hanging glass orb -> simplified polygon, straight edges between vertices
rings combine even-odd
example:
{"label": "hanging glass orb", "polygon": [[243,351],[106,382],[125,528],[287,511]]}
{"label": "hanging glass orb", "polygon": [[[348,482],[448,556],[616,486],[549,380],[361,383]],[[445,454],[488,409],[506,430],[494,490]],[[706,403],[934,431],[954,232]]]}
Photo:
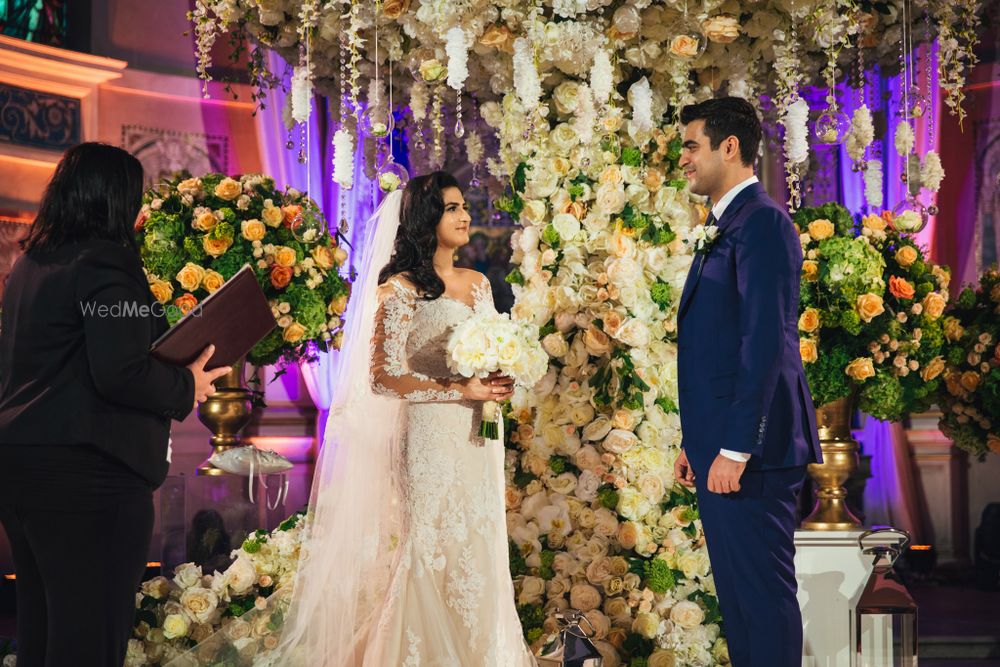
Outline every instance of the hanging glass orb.
{"label": "hanging glass orb", "polygon": [[430,83],[437,83],[447,78],[447,66],[437,55],[434,49],[429,47],[425,47],[416,50],[411,54],[407,63],[407,67],[414,79],[421,82]]}
{"label": "hanging glass orb", "polygon": [[612,20],[612,27],[620,39],[629,39],[637,35],[642,26],[642,21],[639,11],[634,6],[626,5],[617,9],[614,14]]}
{"label": "hanging glass orb", "polygon": [[821,142],[828,145],[835,145],[840,143],[848,130],[850,122],[849,118],[837,107],[828,107],[826,111],[817,119],[814,129],[814,133],[817,139]]}
{"label": "hanging glass orb", "polygon": [[393,115],[385,104],[378,102],[367,109],[362,116],[362,125],[365,132],[377,139],[382,139],[390,135],[394,127],[394,120]]}
{"label": "hanging glass orb", "polygon": [[913,118],[920,118],[928,112],[930,103],[926,97],[917,86],[912,86],[908,92],[909,108],[909,115]]}
{"label": "hanging glass orb", "polygon": [[707,38],[702,31],[702,27],[694,20],[685,16],[668,29],[673,36],[670,41],[667,50],[670,56],[685,61],[694,60],[705,52],[708,42]]}
{"label": "hanging glass orb", "polygon": [[325,224],[317,211],[310,208],[303,208],[293,219],[290,225],[290,229],[294,238],[300,242],[306,244],[310,244],[318,242],[323,235],[325,228]]}
{"label": "hanging glass orb", "polygon": [[408,171],[401,165],[393,161],[390,157],[383,165],[378,168],[377,175],[377,179],[380,190],[385,193],[390,193],[405,186],[409,179]]}

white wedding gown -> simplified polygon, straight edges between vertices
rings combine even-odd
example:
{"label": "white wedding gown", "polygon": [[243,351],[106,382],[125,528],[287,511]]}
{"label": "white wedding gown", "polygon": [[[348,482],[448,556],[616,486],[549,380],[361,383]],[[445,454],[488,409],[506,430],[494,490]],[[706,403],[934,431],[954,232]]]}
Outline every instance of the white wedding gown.
{"label": "white wedding gown", "polygon": [[375,333],[372,342],[372,386],[375,392],[406,400],[402,474],[403,525],[399,556],[389,579],[388,591],[372,617],[372,625],[357,639],[356,662],[362,667],[522,667],[536,664],[525,644],[516,610],[509,569],[504,500],[504,453],[501,447],[485,446],[478,434],[482,403],[463,401],[460,393],[447,387],[446,342],[454,326],[472,315],[475,309],[494,309],[488,281],[483,277],[473,292],[471,305],[446,296],[426,301],[395,277],[380,288]]}

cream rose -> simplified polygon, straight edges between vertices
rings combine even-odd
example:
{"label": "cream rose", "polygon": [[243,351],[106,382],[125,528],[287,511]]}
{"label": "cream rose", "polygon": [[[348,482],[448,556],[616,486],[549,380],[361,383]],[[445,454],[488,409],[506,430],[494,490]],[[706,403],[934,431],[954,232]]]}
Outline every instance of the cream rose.
{"label": "cream rose", "polygon": [[569,242],[574,240],[581,230],[581,225],[579,220],[571,214],[567,213],[559,213],[554,216],[551,223],[563,241]]}
{"label": "cream rose", "polygon": [[525,576],[521,583],[521,590],[518,597],[518,605],[530,605],[540,603],[542,596],[545,592],[545,580],[539,577]]}
{"label": "cream rose", "polygon": [[682,628],[690,630],[699,626],[704,621],[704,611],[693,601],[683,600],[676,603],[671,610],[669,619]]}
{"label": "cream rose", "polygon": [[606,183],[599,186],[596,192],[596,206],[599,212],[609,215],[620,213],[623,209],[626,202],[625,187],[621,184]]}
{"label": "cream rose", "polygon": [[186,291],[192,292],[199,288],[206,274],[206,270],[202,267],[189,261],[177,274],[175,278],[182,288]]}
{"label": "cream rose", "polygon": [[622,342],[631,347],[638,348],[645,348],[649,343],[649,331],[644,322],[637,318],[632,318],[627,321],[615,331],[614,336]]}
{"label": "cream rose", "polygon": [[729,43],[734,41],[739,37],[740,29],[739,21],[734,17],[729,15],[720,15],[708,19],[702,23],[702,33],[711,41],[719,43]]}
{"label": "cream rose", "polygon": [[632,626],[632,631],[648,639],[652,639],[656,637],[660,622],[660,616],[651,612],[641,612],[637,614]]}
{"label": "cream rose", "polygon": [[164,637],[168,640],[186,636],[190,628],[190,622],[184,613],[179,614],[170,614],[164,619],[163,626]]}
{"label": "cream rose", "polygon": [[611,348],[611,343],[609,337],[602,331],[592,324],[591,324],[583,334],[583,341],[587,351],[590,355],[597,356],[601,356],[610,352]]}
{"label": "cream rose", "polygon": [[589,584],[579,583],[573,586],[570,590],[570,605],[574,608],[584,613],[599,608],[602,598],[602,596],[598,589]]}
{"label": "cream rose", "polygon": [[231,178],[226,177],[216,186],[214,192],[216,196],[227,201],[231,201],[237,198],[242,192],[242,187],[239,182]]}
{"label": "cream rose", "polygon": [[177,187],[178,192],[182,195],[192,196],[193,197],[202,193],[203,187],[200,178],[190,178],[180,182]]}
{"label": "cream rose", "polygon": [[858,314],[864,322],[870,322],[876,317],[880,315],[884,312],[884,303],[882,297],[878,295],[870,293],[866,293],[857,297],[856,310]]}
{"label": "cream rose", "polygon": [[620,454],[629,450],[638,444],[638,438],[633,432],[622,429],[613,429],[608,434],[603,442],[603,446],[606,451],[612,452]]}
{"label": "cream rose", "polygon": [[673,651],[664,649],[656,649],[649,657],[647,663],[647,667],[676,667],[676,656]]}
{"label": "cream rose", "polygon": [[225,581],[232,593],[238,596],[246,594],[253,586],[257,581],[257,575],[255,567],[253,563],[249,558],[243,557],[239,557],[231,564],[224,574]]}

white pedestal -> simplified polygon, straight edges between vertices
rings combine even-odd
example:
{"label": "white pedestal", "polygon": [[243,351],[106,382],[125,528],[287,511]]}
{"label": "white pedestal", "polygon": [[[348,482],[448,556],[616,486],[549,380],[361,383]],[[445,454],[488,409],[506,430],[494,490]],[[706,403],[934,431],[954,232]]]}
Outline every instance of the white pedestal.
{"label": "white pedestal", "polygon": [[[803,667],[854,667],[851,645],[853,617],[851,613],[871,573],[873,557],[862,553],[858,545],[858,538],[864,530],[850,531],[816,531],[798,530],[795,534],[795,565],[798,584],[798,599],[802,613],[804,630]],[[878,543],[877,537],[866,538],[866,545],[870,546]],[[885,543],[895,542],[896,538],[890,535],[885,538]]]}

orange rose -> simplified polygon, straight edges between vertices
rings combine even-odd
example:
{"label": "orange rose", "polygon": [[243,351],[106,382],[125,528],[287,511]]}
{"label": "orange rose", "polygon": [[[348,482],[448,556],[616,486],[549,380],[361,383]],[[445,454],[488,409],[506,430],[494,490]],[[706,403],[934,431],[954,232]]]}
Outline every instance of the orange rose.
{"label": "orange rose", "polygon": [[891,276],[889,280],[889,286],[891,294],[898,299],[903,300],[909,300],[913,299],[915,293],[915,289],[909,282],[902,278],[895,276]]}
{"label": "orange rose", "polygon": [[174,305],[180,309],[181,313],[185,315],[193,309],[198,303],[198,301],[196,297],[190,293],[186,293],[174,300]]}
{"label": "orange rose", "polygon": [[856,309],[859,315],[864,322],[868,323],[884,312],[884,304],[881,296],[869,293],[858,295]]}
{"label": "orange rose", "polygon": [[202,283],[203,288],[210,293],[214,293],[218,289],[224,284],[225,280],[221,274],[213,270],[208,270],[205,274]]}
{"label": "orange rose", "polygon": [[685,34],[674,37],[669,46],[669,50],[672,54],[682,58],[691,58],[697,55],[699,47],[698,40],[689,35]]}
{"label": "orange rose", "polygon": [[959,381],[963,389],[969,392],[975,391],[980,383],[981,379],[980,375],[978,373],[971,371],[967,371],[962,373]]}
{"label": "orange rose", "polygon": [[643,185],[651,192],[657,192],[662,186],[665,179],[663,172],[661,170],[654,168],[649,168],[645,173],[643,180]]}
{"label": "orange rose", "polygon": [[290,267],[286,267],[275,265],[271,267],[270,278],[272,286],[276,289],[282,289],[290,283],[293,275],[293,269]]}
{"label": "orange rose", "polygon": [[878,215],[868,215],[863,218],[863,227],[876,231],[884,231],[887,226],[886,220]]}
{"label": "orange rose", "polygon": [[383,3],[382,12],[384,17],[393,20],[397,19],[408,10],[410,4],[410,0],[387,0]]}
{"label": "orange rose", "polygon": [[295,205],[289,205],[281,207],[283,215],[283,222],[286,227],[290,227],[294,219],[301,214],[302,209],[301,206]]}
{"label": "orange rose", "polygon": [[804,260],[802,267],[802,278],[808,282],[815,282],[818,280],[819,268],[818,262],[814,260]]}
{"label": "orange rose", "polygon": [[987,446],[992,452],[1000,454],[1000,437],[990,434],[987,438]]}
{"label": "orange rose", "polygon": [[167,281],[157,280],[150,284],[151,291],[155,299],[162,304],[166,303],[171,299],[173,292],[173,287],[171,283]]}
{"label": "orange rose", "polygon": [[327,310],[328,314],[333,315],[342,315],[346,309],[348,299],[348,295],[340,295],[331,301]]}
{"label": "orange rose", "polygon": [[579,220],[582,220],[585,215],[586,215],[587,207],[585,203],[581,201],[573,201],[567,200],[562,207],[560,211],[562,213],[569,213]]}
{"label": "orange rose", "polygon": [[820,315],[818,310],[814,308],[806,308],[799,318],[798,327],[802,332],[811,333],[818,329],[820,325]]}

